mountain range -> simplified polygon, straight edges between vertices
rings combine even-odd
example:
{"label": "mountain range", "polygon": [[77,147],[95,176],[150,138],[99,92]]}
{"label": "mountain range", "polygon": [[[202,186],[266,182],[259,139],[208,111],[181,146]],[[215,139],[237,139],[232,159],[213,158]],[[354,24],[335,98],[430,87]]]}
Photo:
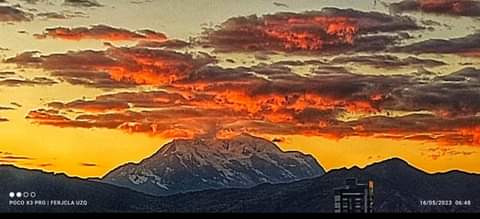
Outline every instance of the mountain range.
{"label": "mountain range", "polygon": [[[456,171],[432,174],[424,172],[397,158],[393,158],[372,164],[364,168],[355,167],[332,170],[315,177],[299,174],[283,165],[270,167],[280,172],[264,178],[273,182],[251,181],[244,181],[259,185],[230,188],[223,188],[234,184],[219,183],[214,185],[215,178],[209,179],[213,184],[192,184],[188,189],[195,188],[195,191],[184,191],[185,187],[175,186],[172,182],[181,182],[179,176],[169,175],[154,169],[157,164],[180,171],[187,171],[183,177],[192,177],[196,180],[185,179],[185,182],[200,182],[195,175],[184,168],[198,167],[197,163],[205,151],[185,148],[186,145],[209,146],[208,150],[226,150],[214,158],[231,153],[237,156],[231,162],[241,162],[246,168],[251,159],[241,156],[243,150],[259,150],[255,154],[268,163],[284,159],[309,170],[324,170],[316,168],[306,168],[317,166],[304,154],[279,152],[271,144],[263,145],[264,140],[248,136],[244,136],[234,140],[201,141],[183,140],[173,141],[152,156],[137,164],[128,164],[118,168],[102,179],[93,180],[70,177],[63,174],[56,174],[35,170],[28,170],[9,165],[0,165],[0,212],[315,212],[333,213],[333,189],[344,185],[345,179],[355,177],[360,182],[374,181],[374,212],[480,212],[480,175]],[[13,201],[29,200],[25,198],[10,198],[10,192],[25,192],[35,192],[36,196],[35,200],[85,200],[89,203],[85,206],[48,206],[42,205],[32,206],[8,204]],[[136,183],[143,174],[145,183],[157,182],[159,176],[167,176],[167,180],[160,182],[170,189],[176,189],[171,195],[165,195],[166,190],[155,190],[162,196],[149,194],[128,183],[131,178]],[[225,161],[223,168],[217,168],[218,160],[212,159],[202,165],[210,168],[215,167],[215,172],[200,172],[203,177],[210,175],[227,179],[232,175],[224,174],[237,169],[225,168],[229,162]],[[453,205],[443,206],[422,205],[420,201],[451,200]],[[107,181],[115,178],[128,184],[115,185]],[[170,157],[174,162],[159,162],[159,156]],[[143,169],[152,171],[153,175],[145,175],[143,170],[138,175],[138,169]],[[177,157],[178,152],[189,156],[199,156],[181,159]],[[455,205],[456,201],[469,201],[471,205]],[[288,154],[284,157],[272,159],[272,156],[284,153]],[[297,177],[306,177],[295,181],[288,172]],[[241,172],[246,174],[234,176],[248,176],[251,171]],[[253,141],[249,146],[238,143]],[[246,147],[233,148],[237,143]],[[179,162],[191,160],[184,166]],[[197,151],[192,154],[184,150]],[[277,183],[280,179],[288,182]],[[197,185],[209,185],[202,188]],[[239,180],[250,179],[238,177]],[[254,175],[255,179],[261,175]]]}
{"label": "mountain range", "polygon": [[[167,200],[182,203],[176,211],[185,212],[296,212],[333,212],[333,189],[344,184],[344,180],[350,178],[357,178],[359,182],[365,183],[369,180],[374,181],[374,212],[480,212],[480,175],[466,173],[458,171],[452,171],[444,173],[428,174],[413,167],[401,159],[393,158],[388,160],[370,165],[363,169],[356,167],[348,169],[344,168],[330,171],[320,177],[283,184],[264,184],[248,189],[229,189],[213,191],[205,191],[180,195],[170,196]],[[419,201],[448,200],[454,202],[449,206],[422,206]],[[470,201],[471,206],[457,206],[453,203],[456,201]]]}

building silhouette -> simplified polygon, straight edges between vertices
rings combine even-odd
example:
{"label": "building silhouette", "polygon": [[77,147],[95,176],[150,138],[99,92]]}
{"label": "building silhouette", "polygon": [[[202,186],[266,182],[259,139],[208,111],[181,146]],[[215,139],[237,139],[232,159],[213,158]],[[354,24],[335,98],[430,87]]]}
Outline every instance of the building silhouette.
{"label": "building silhouette", "polygon": [[358,184],[356,178],[349,178],[345,180],[345,185],[334,189],[334,213],[369,213],[373,212],[373,207],[374,199],[373,192],[374,186],[373,181],[368,181],[368,184]]}

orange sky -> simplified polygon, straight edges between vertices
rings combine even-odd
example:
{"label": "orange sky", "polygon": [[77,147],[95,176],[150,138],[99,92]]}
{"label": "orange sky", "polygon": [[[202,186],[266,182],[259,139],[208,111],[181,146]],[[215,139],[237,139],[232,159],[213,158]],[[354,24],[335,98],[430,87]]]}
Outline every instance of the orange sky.
{"label": "orange sky", "polygon": [[[354,46],[367,26],[363,20],[341,17],[342,25],[320,16],[307,19],[290,19],[286,24],[279,18],[271,17],[271,25],[259,26],[272,41],[261,45],[263,51],[223,52],[200,46],[159,51],[134,47],[139,43],[165,43],[167,39],[188,41],[201,35],[202,27],[213,27],[232,17],[255,14],[259,16],[284,11],[300,13],[308,9],[319,10],[324,7],[352,8],[362,11],[376,11],[388,14],[388,8],[365,1],[317,1],[299,0],[288,4],[289,8],[278,7],[268,1],[247,1],[239,5],[234,1],[207,1],[202,4],[195,1],[158,1],[135,4],[125,1],[99,1],[105,6],[96,8],[72,7],[62,6],[60,0],[51,5],[40,3],[33,5],[20,1],[23,11],[33,7],[41,12],[57,12],[67,14],[86,14],[65,19],[44,19],[36,17],[31,21],[11,22],[0,21],[1,51],[0,72],[14,72],[15,75],[0,76],[0,117],[9,121],[0,122],[0,163],[67,173],[72,176],[97,177],[126,162],[138,162],[157,151],[162,145],[175,137],[191,137],[213,131],[245,131],[271,139],[283,139],[279,144],[283,150],[297,150],[314,156],[326,170],[344,167],[362,166],[393,157],[399,157],[428,172],[439,172],[457,169],[469,172],[480,173],[479,125],[466,122],[464,117],[458,116],[451,120],[454,111],[443,104],[421,105],[425,109],[404,109],[400,106],[382,105],[389,95],[382,93],[384,88],[392,93],[397,83],[416,83],[410,89],[421,87],[418,72],[427,78],[447,76],[466,67],[479,68],[480,62],[478,56],[458,54],[412,54],[369,51],[352,53],[359,56],[392,55],[402,60],[411,57],[441,61],[446,64],[425,67],[430,73],[422,72],[423,62],[391,68],[353,62],[332,65],[334,59],[346,54],[307,53],[312,51]],[[446,25],[429,30],[405,30],[414,37],[401,41],[404,45],[434,38],[445,39],[463,37],[474,32],[470,24],[477,21],[467,17],[451,17],[412,13],[417,21],[430,19]],[[73,71],[106,72],[108,80],[95,75],[93,83],[73,82]],[[312,64],[294,65],[280,75],[267,74],[273,69],[278,72],[285,70],[272,64],[281,61],[308,61]],[[294,32],[291,25],[320,27],[328,36],[324,39],[312,32]],[[426,127],[430,130],[419,130],[409,115],[417,115],[429,123],[432,115],[441,120]],[[324,71],[340,71],[339,67],[345,67],[349,72],[316,79],[311,75],[314,68]],[[39,51],[29,59],[42,56],[43,62],[28,62],[19,59],[6,63],[8,59],[17,58],[26,51]],[[413,132],[391,124],[392,128],[384,129],[386,120],[404,118],[401,122],[412,126]],[[368,82],[374,85],[359,89],[354,98],[339,91],[353,92],[343,84],[363,86]],[[110,125],[101,117],[107,114],[117,119],[129,115],[128,119]],[[461,108],[475,119],[478,113],[472,105]],[[1,84],[3,79],[16,79],[24,81],[21,85]],[[216,41],[217,49],[231,49],[233,44]],[[363,122],[363,118],[381,117],[385,120]],[[192,72],[204,77],[192,81]],[[303,51],[299,53],[284,52],[293,48]],[[143,96],[127,97],[122,92]],[[320,86],[315,83],[334,78]],[[351,131],[342,131],[348,126],[353,126]],[[227,75],[220,78],[214,71]],[[322,89],[336,83],[340,86]],[[218,31],[219,38],[228,36]],[[426,134],[434,140],[424,140]],[[232,24],[223,28],[237,28]],[[64,27],[69,29],[50,29],[55,27]]]}

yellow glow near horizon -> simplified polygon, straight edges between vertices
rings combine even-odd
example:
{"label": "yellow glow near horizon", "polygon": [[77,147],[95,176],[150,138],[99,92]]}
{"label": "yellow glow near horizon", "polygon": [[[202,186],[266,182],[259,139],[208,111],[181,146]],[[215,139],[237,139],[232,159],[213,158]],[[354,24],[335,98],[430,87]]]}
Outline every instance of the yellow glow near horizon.
{"label": "yellow glow near horizon", "polygon": [[[84,177],[101,176],[111,169],[121,164],[132,161],[137,162],[148,156],[167,141],[163,139],[141,134],[129,134],[119,130],[70,128],[62,128],[33,124],[24,117],[29,111],[53,100],[73,100],[83,96],[92,97],[104,93],[104,91],[63,84],[40,88],[34,87],[0,87],[0,92],[15,94],[13,95],[0,95],[0,106],[7,106],[12,102],[16,102],[22,105],[19,109],[0,112],[0,116],[6,117],[11,121],[0,123],[0,151],[18,156],[25,156],[32,159],[26,160],[15,160],[14,164],[21,167],[42,169],[57,172],[64,172],[70,175]],[[83,166],[82,163],[96,164],[96,166]],[[60,92],[66,89],[70,92]]]}
{"label": "yellow glow near horizon", "polygon": [[[13,164],[22,167],[57,172],[62,172],[72,176],[87,177],[101,177],[116,167],[128,162],[138,162],[156,152],[169,140],[143,134],[129,134],[117,130],[95,129],[61,128],[25,123],[15,129],[5,124],[0,124],[0,129],[2,146],[1,151],[10,152],[16,155],[31,157],[31,160],[19,161]],[[416,167],[430,173],[459,169],[467,172],[480,173],[480,167],[477,163],[480,157],[478,148],[467,147],[463,148],[477,153],[467,156],[446,156],[433,160],[423,150],[436,145],[414,141],[383,139],[368,137],[354,137],[337,140],[332,140],[321,137],[293,136],[285,136],[285,142],[279,144],[284,151],[300,151],[307,154],[311,154],[327,170],[356,166],[363,167],[367,165],[393,157],[398,157],[405,160]],[[96,166],[85,166],[81,163],[89,163],[96,164]]]}
{"label": "yellow glow near horizon", "polygon": [[434,148],[439,147],[432,143],[427,143],[418,141],[385,139],[381,138],[367,137],[353,137],[337,140],[333,140],[320,137],[292,136],[287,138],[286,142],[281,144],[282,149],[286,150],[301,151],[315,157],[323,167],[329,170],[345,167],[350,167],[357,166],[361,168],[373,163],[395,157],[402,159],[406,161],[417,168],[430,173],[443,172],[458,169],[468,172],[475,173],[480,173],[480,167],[477,162],[480,159],[479,148],[468,146],[456,146],[456,148],[475,152],[469,156],[453,156],[449,155],[441,156],[435,160],[431,158],[426,150],[429,148]]}
{"label": "yellow glow near horizon", "polygon": [[[71,85],[61,83],[53,86],[19,87],[0,86],[0,106],[9,106],[13,102],[19,103],[23,106],[17,109],[0,111],[0,117],[9,119],[9,122],[0,122],[0,152],[31,158],[8,161],[0,159],[0,163],[11,163],[21,167],[66,173],[71,176],[96,177],[102,176],[112,169],[127,162],[138,162],[154,153],[169,140],[145,134],[131,134],[118,130],[71,128],[62,128],[33,124],[24,117],[30,110],[43,107],[47,103],[53,101],[70,101],[85,97],[90,99],[110,91]],[[259,16],[287,10],[275,6],[269,1],[251,0],[241,4],[234,0],[214,1],[215,0],[186,2],[176,0],[154,1],[144,4],[132,4],[128,1],[101,0],[107,6],[85,11],[86,17],[56,20],[42,19],[11,24],[1,23],[0,34],[1,38],[0,47],[9,49],[0,51],[0,60],[27,51],[38,51],[42,54],[63,53],[70,51],[106,49],[102,41],[93,40],[71,41],[52,39],[37,40],[32,34],[41,33],[47,28],[60,26],[73,27],[103,24],[135,31],[148,28],[166,34],[169,38],[186,40],[190,37],[198,37],[203,27],[217,25],[232,17],[256,14]],[[447,155],[432,159],[426,150],[441,147],[432,143],[409,140],[398,140],[367,137],[353,137],[335,140],[318,137],[296,136],[267,136],[270,140],[274,137],[283,137],[287,141],[280,143],[281,149],[300,151],[314,156],[326,170],[338,168],[357,166],[363,167],[372,163],[394,157],[398,157],[427,172],[440,172],[456,169],[480,174],[480,147],[464,146],[455,146],[455,149],[472,152],[468,155]],[[425,39],[462,37],[472,33],[468,26],[475,25],[474,20],[464,17],[452,18],[423,14],[418,19],[433,19],[452,27],[448,28],[440,27],[433,31],[419,31],[408,41],[420,41]],[[387,9],[382,7],[372,8],[370,1],[330,0],[321,1],[295,0],[288,10],[297,12],[328,7],[353,8],[366,11],[382,11],[388,13]],[[212,54],[219,58],[222,65],[228,67],[255,65],[259,63],[283,60],[302,60],[332,58],[323,56],[307,57],[279,54],[269,54],[270,60],[256,60],[255,54],[230,54]],[[477,56],[468,58],[451,55],[432,55],[418,56],[445,61],[448,65],[429,69],[436,75],[442,75],[457,71],[466,66],[480,66],[480,61]],[[418,71],[409,67],[398,70],[379,69],[369,66],[347,64],[347,68],[358,74],[387,75],[400,74],[409,75]],[[13,71],[22,76],[29,78],[36,76],[50,77],[48,72],[38,70],[17,68],[11,65],[0,64],[0,71]],[[29,5],[22,1],[8,0],[12,4],[21,3],[22,7],[39,7],[39,12],[49,12],[65,10],[61,5],[63,0],[48,1],[55,3],[50,5],[45,4]],[[350,120],[369,115],[352,114],[345,114],[342,119]],[[115,46],[133,45],[137,42],[113,42]],[[310,69],[306,67],[297,67],[298,73],[308,73]],[[409,112],[390,112],[393,116],[402,115]],[[236,63],[227,63],[226,58],[235,58]],[[403,54],[403,59],[411,54]],[[88,166],[81,163],[96,164]],[[134,92],[143,88],[134,88]]]}
{"label": "yellow glow near horizon", "polygon": [[[2,137],[0,151],[8,152],[18,156],[25,156],[32,159],[17,161],[15,164],[21,167],[32,168],[38,168],[50,171],[67,173],[68,175],[84,177],[95,177],[102,176],[115,167],[128,162],[138,162],[149,156],[168,140],[163,139],[141,134],[128,134],[118,130],[95,129],[62,128],[28,124],[23,124],[16,128],[12,128],[5,124],[0,124],[0,133]],[[95,164],[95,166],[88,166],[82,165],[82,163]]]}

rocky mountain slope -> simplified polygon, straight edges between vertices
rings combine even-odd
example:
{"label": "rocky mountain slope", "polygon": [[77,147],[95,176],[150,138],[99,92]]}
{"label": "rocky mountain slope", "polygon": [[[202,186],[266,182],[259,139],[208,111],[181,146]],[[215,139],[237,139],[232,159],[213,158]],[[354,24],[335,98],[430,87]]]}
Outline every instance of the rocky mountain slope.
{"label": "rocky mountain slope", "polygon": [[120,166],[103,177],[102,182],[125,187],[148,194],[159,195],[168,195],[185,192],[198,191],[209,189],[236,188],[246,188],[265,183],[282,183],[320,176],[324,174],[324,170],[312,156],[303,154],[299,152],[284,152],[273,143],[264,139],[247,135],[241,135],[231,139],[223,140],[210,138],[204,139],[182,140],[175,140],[165,145],[155,154],[137,164],[131,163]]}

